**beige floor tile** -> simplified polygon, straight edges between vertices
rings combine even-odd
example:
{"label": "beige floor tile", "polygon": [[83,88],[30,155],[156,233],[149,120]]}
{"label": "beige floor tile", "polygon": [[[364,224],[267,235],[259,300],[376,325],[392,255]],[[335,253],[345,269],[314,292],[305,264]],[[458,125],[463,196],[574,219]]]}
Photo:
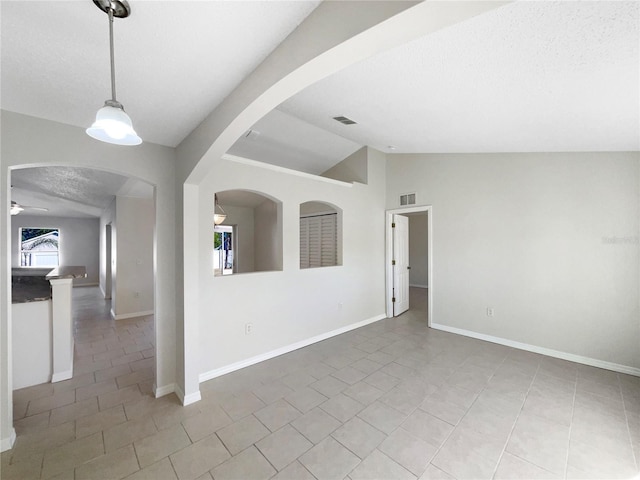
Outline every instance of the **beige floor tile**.
{"label": "beige floor tile", "polygon": [[351,367],[361,371],[369,375],[373,373],[383,367],[383,364],[373,361],[367,358],[363,358],[351,364]]}
{"label": "beige floor tile", "polygon": [[75,480],[94,480],[119,479],[139,470],[137,458],[133,446],[128,446],[108,453],[80,466],[76,467],[75,472]]}
{"label": "beige floor tile", "polygon": [[317,444],[342,425],[340,422],[319,408],[315,408],[292,422],[291,425],[313,443]]}
{"label": "beige floor tile", "polygon": [[49,425],[52,426],[58,425],[89,415],[95,414],[99,411],[96,397],[77,402],[51,410],[51,413]]}
{"label": "beige floor tile", "polygon": [[[108,428],[104,432],[105,450],[108,452],[118,449],[124,446],[153,435],[157,433],[157,429],[151,417],[144,417],[138,419],[127,421]],[[112,409],[106,411],[112,411]]]}
{"label": "beige floor tile", "polygon": [[132,385],[122,389],[102,394],[98,396],[99,406],[101,411],[112,407],[121,404],[134,402],[140,399],[142,395],[137,385]]}
{"label": "beige floor tile", "polygon": [[443,445],[441,451],[447,452],[454,456],[458,454],[472,453],[491,461],[495,467],[505,447],[506,439],[494,437],[486,434],[480,433],[471,428],[467,427],[458,426],[451,434]]}
{"label": "beige floor tile", "polygon": [[532,464],[520,458],[505,452],[501,459],[493,479],[496,480],[560,480],[562,476],[555,475]]}
{"label": "beige floor tile", "polygon": [[417,478],[403,467],[384,454],[377,450],[375,450],[348,475],[353,480],[373,480],[377,479],[396,480],[409,480]]}
{"label": "beige floor tile", "polygon": [[241,451],[265,437],[271,433],[255,416],[251,415],[238,421],[219,430],[218,435],[231,454],[235,455]]}
{"label": "beige floor tile", "polygon": [[211,435],[169,456],[176,472],[180,480],[192,480],[197,478],[222,463],[230,457],[229,453],[220,440],[215,434]]}
{"label": "beige floor tile", "polygon": [[302,415],[301,413],[287,402],[285,400],[281,399],[269,405],[262,409],[255,412],[254,415],[270,430],[274,432]]}
{"label": "beige floor tile", "polygon": [[256,443],[256,446],[261,452],[277,470],[281,470],[299,457],[314,445],[290,425],[287,425]]}
{"label": "beige floor tile", "polygon": [[103,382],[108,380],[117,378],[117,377],[131,373],[131,369],[128,364],[122,364],[114,367],[110,367],[103,370],[99,370],[95,372],[95,376],[96,382]]}
{"label": "beige floor tile", "polygon": [[266,480],[272,477],[276,471],[256,448],[252,446],[213,469],[212,474],[214,480],[236,480],[241,479]]}
{"label": "beige floor tile", "polygon": [[147,367],[148,368],[143,368],[130,373],[128,373],[121,375],[116,378],[117,386],[121,389],[128,386],[139,383],[146,380],[153,379],[154,375],[153,368]]}
{"label": "beige floor tile", "polygon": [[166,456],[176,452],[187,446],[191,443],[186,433],[180,424],[178,426],[158,432],[155,434],[134,442],[135,449],[137,454],[140,466],[145,467],[154,463]]}
{"label": "beige floor tile", "polygon": [[328,413],[342,423],[346,422],[352,418],[366,407],[364,405],[349,397],[343,394],[339,394],[320,405],[321,409]]}
{"label": "beige floor tile", "polygon": [[377,400],[385,394],[385,392],[363,381],[350,386],[342,392],[344,394],[354,399],[364,405],[369,405]]}
{"label": "beige floor tile", "polygon": [[239,393],[230,398],[221,401],[221,406],[232,419],[238,420],[251,414],[265,407],[265,404],[251,392],[245,392],[243,393]]}
{"label": "beige floor tile", "polygon": [[28,457],[35,453],[41,453],[46,450],[54,448],[72,441],[75,439],[75,430],[73,421],[64,424],[49,428],[45,430],[18,436],[13,449],[13,458],[17,460],[23,458]]}
{"label": "beige floor tile", "polygon": [[58,474],[65,472],[104,454],[104,447],[102,433],[97,433],[90,436],[70,442],[45,452],[43,463],[42,478],[46,479]]}
{"label": "beige floor tile", "polygon": [[27,415],[31,416],[42,412],[73,403],[75,402],[75,390],[71,390],[31,400],[27,411]]}
{"label": "beige floor tile", "polygon": [[158,408],[156,412],[153,415],[153,419],[158,429],[161,430],[172,427],[186,419],[201,413],[199,402],[187,406],[183,406],[178,404],[167,404],[163,407]]}
{"label": "beige floor tile", "polygon": [[379,430],[383,431],[384,433],[389,434],[395,430],[408,416],[378,401],[376,401],[368,407],[361,411],[358,415],[359,417]]}
{"label": "beige floor tile", "polygon": [[399,386],[394,388],[381,397],[380,397],[379,401],[407,415],[411,414],[423,401],[426,394],[421,394],[406,388],[406,381]]}
{"label": "beige floor tile", "polygon": [[40,478],[42,464],[43,454],[39,453],[24,457],[19,461],[10,462],[12,455],[10,450],[2,453],[2,462],[0,466],[0,477],[3,480],[15,480],[36,479]]}
{"label": "beige floor tile", "polygon": [[309,385],[310,388],[312,388],[327,397],[330,398],[346,389],[350,385],[332,376],[327,376]]}
{"label": "beige floor tile", "polygon": [[315,480],[315,478],[300,462],[296,461],[285,468],[272,478],[272,480]]}
{"label": "beige floor tile", "polygon": [[399,428],[385,439],[378,447],[379,450],[418,477],[423,474],[430,462],[437,452],[438,448],[407,432],[406,430]]}
{"label": "beige floor tile", "polygon": [[222,408],[216,405],[203,407],[201,413],[191,416],[181,422],[184,427],[192,442],[196,442],[204,438],[226,426],[234,422]]}
{"label": "beige floor tile", "polygon": [[327,400],[327,397],[326,397],[315,390],[307,387],[302,387],[285,397],[285,400],[299,411],[305,413],[311,410]]}
{"label": "beige floor tile", "polygon": [[261,386],[253,390],[254,394],[267,405],[279,400],[293,392],[293,389],[287,386],[283,383],[279,381],[275,381]]}
{"label": "beige floor tile", "polygon": [[41,413],[23,418],[14,422],[14,427],[16,431],[17,435],[23,435],[40,431],[49,427],[51,411],[46,411]]}
{"label": "beige floor tile", "polygon": [[508,452],[557,475],[563,475],[565,470],[569,440],[569,427],[532,415],[522,413],[519,417],[506,448]]}
{"label": "beige floor tile", "polygon": [[35,400],[43,397],[47,397],[53,395],[54,391],[54,384],[48,383],[43,383],[45,384],[40,384],[15,390],[13,392],[13,402],[27,402]]}
{"label": "beige floor tile", "polygon": [[366,458],[386,437],[386,435],[359,418],[355,417],[333,432],[332,437],[339,441],[345,447],[362,459]]}
{"label": "beige floor tile", "polygon": [[452,476],[440,469],[431,464],[427,468],[423,474],[418,480],[456,480]]}
{"label": "beige floor tile", "polygon": [[[334,377],[350,385],[352,385],[364,379],[368,374],[358,369],[356,369],[350,366],[347,366],[342,368],[331,374]],[[358,361],[364,361],[364,358]]]}
{"label": "beige floor tile", "polygon": [[619,478],[630,479],[639,474],[640,472],[636,466],[633,457],[629,457],[627,454],[617,455],[604,451],[597,447],[576,441],[572,439],[569,449],[568,464],[578,470],[584,472],[594,473],[599,475],[603,478]]}
{"label": "beige floor tile", "polygon": [[165,457],[160,461],[146,467],[127,477],[126,480],[179,480],[168,457]]}
{"label": "beige floor tile", "polygon": [[440,419],[453,426],[457,425],[464,416],[466,414],[467,408],[464,407],[449,401],[439,392],[434,392],[434,393],[426,397],[419,407],[419,409],[427,413]]}
{"label": "beige floor tile", "polygon": [[[95,414],[82,417],[77,419],[75,423],[76,433],[76,438],[82,438],[97,432],[105,430],[116,425],[121,424],[127,421],[122,405],[117,406],[112,408]],[[105,448],[107,446],[105,440]]]}
{"label": "beige floor tile", "polygon": [[458,480],[487,480],[492,478],[496,464],[496,462],[469,451],[458,451],[443,448],[431,462],[434,466],[445,472]]}
{"label": "beige floor tile", "polygon": [[402,423],[401,427],[413,435],[436,447],[440,447],[453,430],[453,427],[448,423],[420,410],[416,410]]}
{"label": "beige floor tile", "polygon": [[104,393],[110,392],[118,389],[115,381],[111,379],[106,380],[86,386],[82,387],[76,389],[76,401],[92,398]]}
{"label": "beige floor tile", "polygon": [[381,369],[368,376],[363,379],[363,381],[385,392],[388,392],[401,382],[401,379],[384,372]]}
{"label": "beige floor tile", "polygon": [[299,461],[319,480],[343,478],[353,470],[360,462],[359,458],[331,437],[327,438],[312,448],[299,458]]}

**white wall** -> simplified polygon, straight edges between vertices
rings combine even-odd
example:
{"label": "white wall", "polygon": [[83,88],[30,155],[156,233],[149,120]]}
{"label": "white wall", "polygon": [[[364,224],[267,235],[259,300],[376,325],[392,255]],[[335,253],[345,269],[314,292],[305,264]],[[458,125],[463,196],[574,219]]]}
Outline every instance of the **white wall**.
{"label": "white wall", "polygon": [[116,272],[112,295],[112,314],[117,319],[152,313],[154,306],[153,246],[154,224],[154,204],[152,199],[124,197],[117,196],[115,201],[116,207],[116,230],[115,239],[111,241],[116,245],[115,252]]}
{"label": "white wall", "polygon": [[60,229],[59,250],[60,265],[75,266],[86,266],[87,278],[74,279],[74,285],[97,285],[99,281],[99,218],[80,218],[33,216],[20,214],[11,217],[11,261],[12,267],[20,267],[20,246],[19,227],[46,228],[56,228]]}
{"label": "white wall", "polygon": [[409,277],[411,286],[428,287],[428,252],[427,248],[428,236],[427,214],[409,215],[409,260],[411,268]]}
{"label": "white wall", "polygon": [[270,200],[266,200],[255,208],[254,225],[255,271],[262,271],[282,270],[282,225],[281,214],[278,213],[281,208],[278,204]]}
{"label": "white wall", "polygon": [[[384,238],[385,157],[381,152],[369,150],[369,185],[347,184],[319,177],[291,175],[267,168],[262,168],[221,159],[214,174],[207,176],[200,187],[200,204],[204,206],[199,213],[202,226],[211,223],[211,200],[214,192],[232,189],[244,189],[261,192],[282,201],[283,245],[283,271],[261,272],[244,275],[214,277],[208,262],[202,262],[199,272],[199,282],[201,286],[198,330],[201,360],[199,373],[210,376],[230,365],[359,322],[381,318],[385,313]],[[299,266],[299,226],[300,204],[311,200],[331,202],[343,210],[343,266],[301,270]],[[204,228],[199,237],[200,258],[210,255],[211,241],[210,229]],[[253,323],[254,329],[250,336],[244,333],[246,323]]]}
{"label": "white wall", "polygon": [[[387,166],[387,208],[398,208],[397,199],[401,192],[416,191],[424,204],[433,206],[433,323],[444,325],[633,368],[640,368],[639,278],[640,152],[629,153],[487,154],[414,155],[389,155]],[[494,308],[495,317],[486,317],[486,307]]]}
{"label": "white wall", "polygon": [[[111,284],[109,287],[109,280],[106,276],[110,273],[107,267],[107,262],[109,258],[114,259],[118,257],[115,255],[108,255],[107,248],[113,253],[117,247],[116,239],[117,237],[116,206],[115,197],[111,204],[103,212],[100,218],[100,275],[99,284],[105,298],[113,298],[115,290],[115,285],[116,281],[114,272],[117,272],[117,266],[113,260],[111,263]],[[111,225],[111,245],[107,240],[107,225]]]}
{"label": "white wall", "polygon": [[14,323],[12,335],[13,349],[13,390],[51,381],[53,362],[52,300],[34,302],[18,303],[12,305],[12,311]]}

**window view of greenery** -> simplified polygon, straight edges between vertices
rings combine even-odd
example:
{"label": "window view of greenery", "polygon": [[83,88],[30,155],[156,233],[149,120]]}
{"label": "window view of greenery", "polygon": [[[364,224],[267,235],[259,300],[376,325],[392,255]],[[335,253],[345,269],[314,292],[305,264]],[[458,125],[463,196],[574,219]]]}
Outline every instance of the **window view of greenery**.
{"label": "window view of greenery", "polygon": [[59,229],[35,228],[20,228],[20,256],[21,266],[26,267],[55,267],[59,265]]}

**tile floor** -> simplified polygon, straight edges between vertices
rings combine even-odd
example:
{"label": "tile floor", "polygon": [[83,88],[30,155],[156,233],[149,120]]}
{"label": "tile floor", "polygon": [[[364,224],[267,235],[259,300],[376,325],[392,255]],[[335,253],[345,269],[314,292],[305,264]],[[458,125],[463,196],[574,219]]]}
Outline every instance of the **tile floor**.
{"label": "tile floor", "polygon": [[632,478],[638,474],[640,457],[640,379],[433,330],[425,327],[425,290],[412,290],[412,310],[397,319],[385,320],[202,384],[203,401],[187,407],[180,406],[174,394],[156,400],[151,396],[153,357],[153,322],[151,316],[115,322],[108,318],[109,304],[101,300],[95,287],[74,290],[76,325],[75,378],[61,383],[39,385],[14,392],[15,427],[19,436],[13,450],[2,454],[1,479],[200,479],[426,479],[575,479]]}

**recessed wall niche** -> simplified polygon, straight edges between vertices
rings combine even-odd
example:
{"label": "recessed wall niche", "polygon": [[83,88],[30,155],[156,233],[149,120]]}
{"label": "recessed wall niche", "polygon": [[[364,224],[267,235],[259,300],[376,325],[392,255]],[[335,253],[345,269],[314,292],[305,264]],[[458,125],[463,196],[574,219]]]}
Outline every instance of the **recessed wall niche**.
{"label": "recessed wall niche", "polygon": [[214,275],[218,276],[267,271],[281,271],[283,263],[282,238],[282,203],[278,200],[260,192],[245,190],[229,190],[216,193],[218,205],[227,215],[222,223],[213,227],[213,265]]}

